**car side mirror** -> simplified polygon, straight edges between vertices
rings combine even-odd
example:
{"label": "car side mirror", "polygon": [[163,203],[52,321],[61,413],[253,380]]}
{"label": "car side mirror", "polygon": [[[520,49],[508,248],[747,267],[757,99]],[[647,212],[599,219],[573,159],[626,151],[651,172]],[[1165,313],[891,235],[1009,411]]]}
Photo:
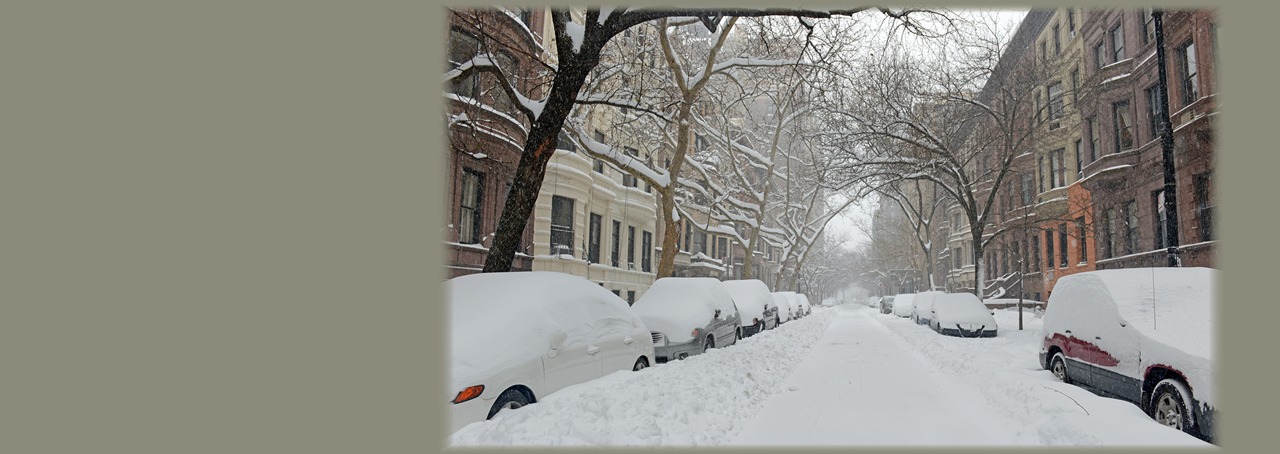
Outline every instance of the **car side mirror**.
{"label": "car side mirror", "polygon": [[720,309],[716,309],[714,314],[714,318],[719,319],[721,315],[721,311]]}
{"label": "car side mirror", "polygon": [[551,336],[550,341],[550,349],[554,350],[558,350],[563,344],[567,338],[567,333],[561,331]]}

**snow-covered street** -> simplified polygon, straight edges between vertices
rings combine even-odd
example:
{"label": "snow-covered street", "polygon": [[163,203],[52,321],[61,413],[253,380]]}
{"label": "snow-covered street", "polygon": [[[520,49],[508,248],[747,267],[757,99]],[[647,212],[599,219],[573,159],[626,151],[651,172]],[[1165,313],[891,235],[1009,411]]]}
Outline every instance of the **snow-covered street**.
{"label": "snow-covered street", "polygon": [[662,446],[750,445],[882,446],[963,445],[1175,445],[1212,446],[1189,435],[1158,425],[1133,404],[1097,396],[1084,389],[1061,383],[1036,364],[1040,320],[1030,311],[1024,313],[1025,330],[1018,332],[1016,310],[996,310],[1000,330],[997,338],[976,339],[944,337],[910,321],[856,304],[814,309],[813,314],[719,350],[635,372],[616,372],[600,379],[566,388],[520,410],[500,412],[493,420],[470,424],[449,438],[452,445],[639,445]]}

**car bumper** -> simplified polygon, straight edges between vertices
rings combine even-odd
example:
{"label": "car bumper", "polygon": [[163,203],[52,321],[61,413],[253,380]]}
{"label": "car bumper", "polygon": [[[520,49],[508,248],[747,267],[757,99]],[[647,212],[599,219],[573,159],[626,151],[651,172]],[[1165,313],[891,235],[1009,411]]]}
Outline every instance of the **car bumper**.
{"label": "car bumper", "polygon": [[762,325],[750,325],[746,326],[740,326],[743,338],[749,337],[759,333]]}
{"label": "car bumper", "polygon": [[1047,351],[1038,351],[1038,358],[1040,366],[1045,370],[1049,370],[1049,366],[1046,362],[1047,358]]}
{"label": "car bumper", "polygon": [[946,328],[944,327],[937,331],[943,335],[959,337],[973,338],[978,337],[986,338],[989,337],[996,337],[997,330],[993,329],[989,330],[968,330],[953,328]]}
{"label": "car bumper", "polygon": [[492,407],[493,400],[480,397],[457,404],[449,403],[450,409],[451,428],[450,433],[456,432],[465,426],[472,423],[482,421],[486,421],[488,417],[488,413]]}
{"label": "car bumper", "polygon": [[682,359],[688,356],[693,356],[703,352],[703,344],[697,339],[693,339],[687,342],[654,347],[655,361],[658,363],[664,363],[668,361]]}

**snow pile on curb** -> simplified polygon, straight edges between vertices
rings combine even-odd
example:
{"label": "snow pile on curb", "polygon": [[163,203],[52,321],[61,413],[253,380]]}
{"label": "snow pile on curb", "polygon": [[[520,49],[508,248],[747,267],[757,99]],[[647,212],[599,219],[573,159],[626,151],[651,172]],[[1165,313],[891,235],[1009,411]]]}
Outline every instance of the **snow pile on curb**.
{"label": "snow pile on curb", "polygon": [[782,384],[824,333],[837,313],[830,308],[816,308],[812,315],[740,341],[734,345],[636,372],[620,371],[593,381],[565,388],[517,411],[503,411],[489,421],[473,423],[450,436],[451,446],[489,445],[562,445],[595,446],[609,445],[676,446],[721,445],[734,438],[772,396],[784,391]]}

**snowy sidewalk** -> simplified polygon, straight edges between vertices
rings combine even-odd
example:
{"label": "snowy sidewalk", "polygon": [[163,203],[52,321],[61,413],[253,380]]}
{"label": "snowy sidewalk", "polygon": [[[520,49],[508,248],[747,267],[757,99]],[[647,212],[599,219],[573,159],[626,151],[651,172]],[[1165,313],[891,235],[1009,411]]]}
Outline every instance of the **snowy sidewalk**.
{"label": "snowy sidewalk", "polygon": [[783,385],[785,391],[767,401],[759,417],[748,423],[731,445],[989,445],[1010,444],[1014,441],[989,430],[989,426],[982,423],[988,408],[957,401],[956,390],[914,357],[904,358],[902,353],[912,350],[871,316],[872,312],[849,306],[840,306],[836,317],[806,359]]}

